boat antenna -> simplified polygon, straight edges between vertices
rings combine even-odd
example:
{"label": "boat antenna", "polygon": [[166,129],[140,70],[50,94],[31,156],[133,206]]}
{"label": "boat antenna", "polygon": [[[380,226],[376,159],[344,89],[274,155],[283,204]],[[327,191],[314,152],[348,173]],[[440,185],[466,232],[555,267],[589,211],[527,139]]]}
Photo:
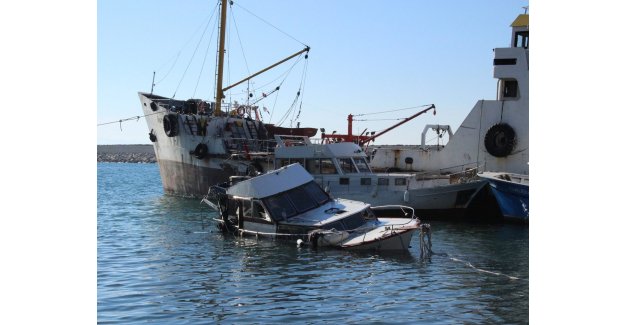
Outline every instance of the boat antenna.
{"label": "boat antenna", "polygon": [[223,73],[225,45],[226,17],[227,7],[227,0],[222,0],[221,3],[220,30],[219,38],[218,61],[217,84],[216,103],[214,115],[219,116],[222,114],[221,109],[221,102],[224,97],[223,88],[222,90],[223,82]]}
{"label": "boat antenna", "polygon": [[524,14],[528,14],[527,13],[529,6],[525,6],[521,7],[524,9]]}
{"label": "boat antenna", "polygon": [[155,79],[155,71],[153,71],[153,77],[151,89],[150,95],[154,94],[153,93],[153,89],[155,85],[154,81]]}

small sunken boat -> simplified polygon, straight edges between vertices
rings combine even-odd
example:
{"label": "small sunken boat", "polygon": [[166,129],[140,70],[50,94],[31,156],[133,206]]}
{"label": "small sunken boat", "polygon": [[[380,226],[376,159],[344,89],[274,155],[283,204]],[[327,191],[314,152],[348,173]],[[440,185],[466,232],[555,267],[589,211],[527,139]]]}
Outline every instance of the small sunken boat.
{"label": "small sunken boat", "polygon": [[229,182],[212,186],[208,194],[202,201],[220,213],[220,217],[215,219],[222,231],[244,236],[253,236],[290,242],[313,247],[327,247],[356,250],[400,251],[408,249],[413,235],[416,230],[429,233],[429,225],[421,223],[410,207],[400,205],[372,207],[367,203],[350,200],[333,198],[320,187],[303,167],[296,163],[266,173],[255,177],[231,177]]}

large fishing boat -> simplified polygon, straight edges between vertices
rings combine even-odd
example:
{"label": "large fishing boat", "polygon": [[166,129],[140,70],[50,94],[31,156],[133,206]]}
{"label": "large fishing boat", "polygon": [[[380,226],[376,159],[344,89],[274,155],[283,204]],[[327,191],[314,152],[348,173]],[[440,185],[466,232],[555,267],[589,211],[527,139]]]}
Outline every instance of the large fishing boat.
{"label": "large fishing boat", "polygon": [[[272,125],[266,126],[261,120],[262,110],[254,103],[248,103],[244,105],[225,103],[225,92],[285,62],[301,56],[307,59],[309,50],[308,46],[294,54],[227,87],[223,86],[226,28],[228,1],[221,0],[217,65],[216,92],[214,101],[195,98],[183,100],[160,96],[150,92],[139,92],[139,97],[149,130],[149,138],[153,143],[165,194],[201,198],[207,193],[210,186],[228,180],[229,176],[247,174],[249,166],[262,164],[267,160],[263,158],[271,152],[275,145],[271,140],[271,136],[276,130],[283,133],[313,135],[317,132],[314,128],[289,128]],[[261,99],[280,89],[279,85],[276,89],[263,95]]]}

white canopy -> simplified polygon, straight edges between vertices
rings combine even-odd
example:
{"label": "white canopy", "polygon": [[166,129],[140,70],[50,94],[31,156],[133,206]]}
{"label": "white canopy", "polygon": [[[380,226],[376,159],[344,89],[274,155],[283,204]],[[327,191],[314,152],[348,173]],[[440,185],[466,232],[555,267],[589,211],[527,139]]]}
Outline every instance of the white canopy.
{"label": "white canopy", "polygon": [[298,162],[266,173],[255,177],[248,180],[242,181],[228,188],[227,194],[241,197],[258,198],[258,199],[267,197],[289,190],[307,183],[314,179]]}

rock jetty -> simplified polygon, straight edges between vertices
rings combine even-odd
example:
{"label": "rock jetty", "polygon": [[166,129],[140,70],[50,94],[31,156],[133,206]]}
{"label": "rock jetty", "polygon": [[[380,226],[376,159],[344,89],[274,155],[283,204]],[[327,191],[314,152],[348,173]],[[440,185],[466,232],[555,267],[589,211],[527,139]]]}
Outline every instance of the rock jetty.
{"label": "rock jetty", "polygon": [[136,163],[156,163],[156,159],[153,147],[154,146],[149,144],[147,145],[97,145],[97,162],[113,162]]}

